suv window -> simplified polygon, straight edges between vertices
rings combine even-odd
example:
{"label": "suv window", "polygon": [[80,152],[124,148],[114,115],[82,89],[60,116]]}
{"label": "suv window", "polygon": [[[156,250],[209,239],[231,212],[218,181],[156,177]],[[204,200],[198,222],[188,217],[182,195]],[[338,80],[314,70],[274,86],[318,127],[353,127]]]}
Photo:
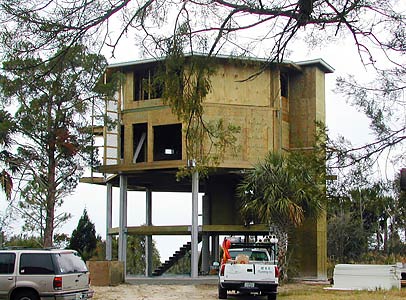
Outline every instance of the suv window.
{"label": "suv window", "polygon": [[0,274],[11,274],[14,272],[15,260],[15,254],[13,253],[0,253]]}
{"label": "suv window", "polygon": [[23,253],[20,257],[20,274],[28,275],[41,274],[55,274],[52,259],[50,254],[44,253]]}
{"label": "suv window", "polygon": [[69,252],[64,252],[66,253],[62,253],[54,254],[55,259],[59,268],[58,272],[61,274],[74,273],[80,273],[87,272],[87,269],[86,265],[81,258],[77,253]]}

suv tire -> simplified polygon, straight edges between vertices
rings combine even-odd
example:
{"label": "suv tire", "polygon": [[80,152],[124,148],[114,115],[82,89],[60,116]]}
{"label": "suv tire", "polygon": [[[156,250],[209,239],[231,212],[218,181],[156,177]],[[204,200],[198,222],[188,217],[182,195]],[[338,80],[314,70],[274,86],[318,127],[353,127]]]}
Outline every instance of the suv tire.
{"label": "suv tire", "polygon": [[17,293],[16,294],[13,298],[13,300],[39,300],[39,298],[35,291],[27,290],[26,291],[22,291]]}

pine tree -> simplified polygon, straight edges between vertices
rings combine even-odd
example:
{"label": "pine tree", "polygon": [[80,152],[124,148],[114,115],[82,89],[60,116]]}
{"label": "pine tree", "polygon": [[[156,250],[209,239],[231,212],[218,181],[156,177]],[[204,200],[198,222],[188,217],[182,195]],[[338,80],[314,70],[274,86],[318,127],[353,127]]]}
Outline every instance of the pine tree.
{"label": "pine tree", "polygon": [[84,209],[83,214],[79,220],[77,227],[73,232],[70,240],[69,247],[71,249],[77,250],[85,261],[91,258],[97,246],[97,240],[95,226],[90,220],[87,213],[87,209]]}
{"label": "pine tree", "polygon": [[[101,73],[104,69],[106,62],[104,56],[92,54],[84,45],[77,45],[66,52],[64,46],[48,59],[33,54],[29,57],[22,58],[9,55],[3,63],[3,68],[0,77],[0,99],[2,103],[0,107],[0,151],[1,167],[6,167],[0,178],[4,188],[9,195],[11,187],[8,174],[13,174],[14,189],[21,194],[15,209],[25,221],[24,231],[40,235],[44,247],[52,247],[56,228],[65,222],[70,216],[69,212],[62,213],[58,211],[67,195],[72,193],[83,173],[83,167],[94,163],[93,157],[97,157],[91,130],[92,120],[90,114],[93,108],[102,115],[98,109],[102,103],[103,91],[97,90]],[[14,147],[3,148],[10,144]]]}

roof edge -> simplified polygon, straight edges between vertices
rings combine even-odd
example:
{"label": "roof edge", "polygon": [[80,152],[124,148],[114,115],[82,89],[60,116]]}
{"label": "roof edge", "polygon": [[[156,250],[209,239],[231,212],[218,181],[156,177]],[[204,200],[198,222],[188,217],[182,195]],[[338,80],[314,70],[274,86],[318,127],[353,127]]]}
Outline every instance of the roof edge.
{"label": "roof edge", "polygon": [[319,58],[317,59],[308,60],[304,61],[294,62],[294,64],[296,64],[300,66],[307,66],[316,65],[320,67],[325,73],[332,73],[336,70],[324,60],[321,58]]}
{"label": "roof edge", "polygon": [[[326,73],[332,73],[336,70],[332,66],[328,64],[325,60],[321,58],[306,60],[297,62],[290,60],[285,60],[279,64],[296,65],[302,67],[310,66],[314,65],[319,67]],[[165,60],[165,56],[157,58],[151,58],[129,61],[122,62],[110,64],[106,68],[114,68],[129,67],[129,66],[145,64],[157,62]],[[224,55],[220,54],[212,57],[214,58],[223,59],[229,59],[244,60],[256,62],[264,62],[262,63],[270,62],[270,60],[266,58],[247,57],[241,56]],[[197,56],[207,56],[207,54],[201,53],[186,53],[185,55],[186,57]]]}

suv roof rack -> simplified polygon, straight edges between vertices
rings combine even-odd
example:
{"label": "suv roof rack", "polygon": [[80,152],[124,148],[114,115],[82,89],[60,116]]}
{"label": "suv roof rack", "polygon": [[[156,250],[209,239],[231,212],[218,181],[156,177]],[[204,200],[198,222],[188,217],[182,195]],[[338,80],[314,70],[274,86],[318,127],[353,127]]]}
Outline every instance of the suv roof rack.
{"label": "suv roof rack", "polygon": [[38,248],[25,246],[4,246],[6,247],[1,247],[0,250],[53,250],[58,249],[59,251],[59,248],[55,247]]}

